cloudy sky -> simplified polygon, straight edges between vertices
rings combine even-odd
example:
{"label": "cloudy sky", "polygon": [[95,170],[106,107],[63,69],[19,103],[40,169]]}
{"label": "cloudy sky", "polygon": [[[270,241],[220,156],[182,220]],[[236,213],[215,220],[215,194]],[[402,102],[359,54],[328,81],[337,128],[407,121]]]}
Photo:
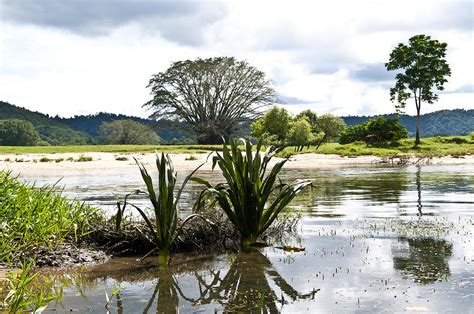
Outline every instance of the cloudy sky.
{"label": "cloudy sky", "polygon": [[[473,1],[402,0],[342,1],[179,1],[135,0],[0,0],[0,100],[52,115],[68,116],[102,111],[141,116],[149,114],[140,106],[150,98],[146,85],[152,74],[164,71],[173,61],[218,56],[234,56],[239,59],[244,59],[266,73],[289,110],[295,112],[308,108],[321,113],[329,112],[340,115],[365,115],[393,112],[393,105],[389,100],[389,89],[393,84],[394,74],[386,71],[383,65],[394,46],[416,34],[426,34],[449,44],[447,58],[452,70],[452,75],[437,105],[423,105],[422,112],[457,108],[474,109],[474,76]],[[411,115],[414,111],[414,104],[409,103],[407,110]]]}

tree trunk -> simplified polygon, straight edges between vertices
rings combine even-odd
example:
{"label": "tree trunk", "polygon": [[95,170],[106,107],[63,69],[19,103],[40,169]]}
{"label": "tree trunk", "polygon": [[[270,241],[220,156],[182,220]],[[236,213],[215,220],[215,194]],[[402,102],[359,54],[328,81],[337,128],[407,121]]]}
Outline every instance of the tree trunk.
{"label": "tree trunk", "polygon": [[415,146],[417,146],[420,144],[421,144],[419,128],[420,124],[420,118],[421,100],[421,91],[419,91],[419,93],[418,98],[415,91],[415,101],[417,113],[416,122],[416,133]]}

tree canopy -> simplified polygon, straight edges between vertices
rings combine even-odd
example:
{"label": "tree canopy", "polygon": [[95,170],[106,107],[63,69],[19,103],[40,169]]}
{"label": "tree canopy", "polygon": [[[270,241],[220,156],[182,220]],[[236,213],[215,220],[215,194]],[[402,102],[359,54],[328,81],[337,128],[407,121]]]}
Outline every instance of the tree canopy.
{"label": "tree canopy", "polygon": [[430,36],[424,35],[417,35],[410,38],[408,44],[401,43],[391,52],[389,62],[385,64],[387,70],[404,70],[396,75],[396,82],[394,87],[390,89],[391,101],[397,101],[396,110],[401,112],[405,107],[407,99],[414,97],[417,114],[416,138],[415,145],[420,144],[420,134],[419,130],[421,103],[423,102],[432,103],[438,99],[438,95],[434,92],[433,87],[439,90],[444,90],[444,85],[447,81],[446,77],[451,75],[451,71],[449,65],[445,59],[446,55],[447,44],[439,42],[438,40],[432,40]]}
{"label": "tree canopy", "polygon": [[9,146],[33,146],[39,144],[41,140],[38,133],[34,127],[33,124],[27,121],[18,119],[11,119],[7,120],[0,120],[0,145]]}
{"label": "tree canopy", "polygon": [[100,134],[101,142],[105,144],[119,144],[142,145],[146,144],[153,145],[160,143],[160,137],[149,127],[133,120],[118,120],[111,122],[103,122],[100,128]]}
{"label": "tree canopy", "polygon": [[180,61],[173,63],[166,71],[153,75],[149,82],[153,99],[143,105],[153,110],[152,118],[181,118],[191,125],[199,143],[206,143],[213,144],[222,142],[221,137],[227,138],[244,122],[252,121],[261,116],[261,108],[276,102],[275,92],[265,74],[244,61],[238,61],[232,57],[218,57],[214,58]]}

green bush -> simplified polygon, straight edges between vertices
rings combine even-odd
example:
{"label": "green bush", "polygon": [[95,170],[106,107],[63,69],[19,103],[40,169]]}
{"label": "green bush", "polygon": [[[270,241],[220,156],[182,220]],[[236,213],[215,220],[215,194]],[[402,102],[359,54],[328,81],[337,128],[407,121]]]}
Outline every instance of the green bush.
{"label": "green bush", "polygon": [[103,122],[100,127],[100,141],[104,144],[115,144],[138,145],[143,145],[147,144],[151,145],[155,145],[159,144],[161,140],[154,130],[147,126],[138,122],[131,120],[117,120],[112,122]]}
{"label": "green bush", "polygon": [[347,127],[342,133],[339,139],[339,143],[342,144],[348,144],[354,142],[363,140],[367,134],[366,129],[364,124],[358,124],[360,125],[355,125]]}
{"label": "green bush", "polygon": [[388,143],[396,144],[400,139],[408,137],[408,132],[406,128],[402,125],[401,125],[397,119],[388,119],[382,116],[379,116],[368,121],[365,126],[367,132],[365,138],[363,139],[366,143],[378,145]]}
{"label": "green bush", "polygon": [[405,127],[396,119],[388,119],[382,116],[379,116],[368,121],[363,124],[356,125],[347,127],[342,133],[339,139],[339,144],[347,144],[358,141],[363,141],[368,144],[376,145],[383,145],[389,143],[394,145],[398,143],[399,140],[408,137],[408,133]]}

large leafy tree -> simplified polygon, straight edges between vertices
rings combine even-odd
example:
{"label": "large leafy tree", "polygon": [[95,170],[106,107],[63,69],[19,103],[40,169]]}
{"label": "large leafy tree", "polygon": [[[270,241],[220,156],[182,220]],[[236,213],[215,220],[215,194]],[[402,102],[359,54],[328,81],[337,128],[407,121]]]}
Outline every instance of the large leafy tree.
{"label": "large leafy tree", "polygon": [[420,145],[420,131],[419,133],[421,104],[423,102],[432,103],[438,99],[438,96],[433,89],[434,87],[438,90],[444,90],[443,84],[447,82],[446,77],[451,75],[451,70],[445,58],[446,54],[447,44],[431,39],[431,37],[426,35],[417,35],[410,38],[408,44],[401,43],[391,51],[389,62],[385,64],[387,70],[402,70],[396,76],[396,83],[394,87],[390,89],[391,101],[395,101],[399,104],[396,105],[397,111],[402,111],[405,107],[407,99],[414,97],[415,101],[417,115],[416,126],[416,138],[415,145]]}
{"label": "large leafy tree", "polygon": [[346,126],[344,121],[342,118],[335,116],[331,114],[324,114],[317,118],[316,131],[324,133],[321,139],[318,143],[317,150],[321,144],[331,142],[337,139],[341,134],[344,130]]}
{"label": "large leafy tree", "polygon": [[222,142],[221,137],[228,138],[239,126],[243,122],[253,121],[261,115],[261,108],[275,102],[275,92],[265,74],[244,61],[238,61],[232,57],[218,57],[214,58],[181,61],[173,63],[166,71],[153,75],[149,83],[153,99],[144,105],[154,110],[152,118],[178,118],[184,120],[191,125],[199,143],[206,143],[213,144]]}

